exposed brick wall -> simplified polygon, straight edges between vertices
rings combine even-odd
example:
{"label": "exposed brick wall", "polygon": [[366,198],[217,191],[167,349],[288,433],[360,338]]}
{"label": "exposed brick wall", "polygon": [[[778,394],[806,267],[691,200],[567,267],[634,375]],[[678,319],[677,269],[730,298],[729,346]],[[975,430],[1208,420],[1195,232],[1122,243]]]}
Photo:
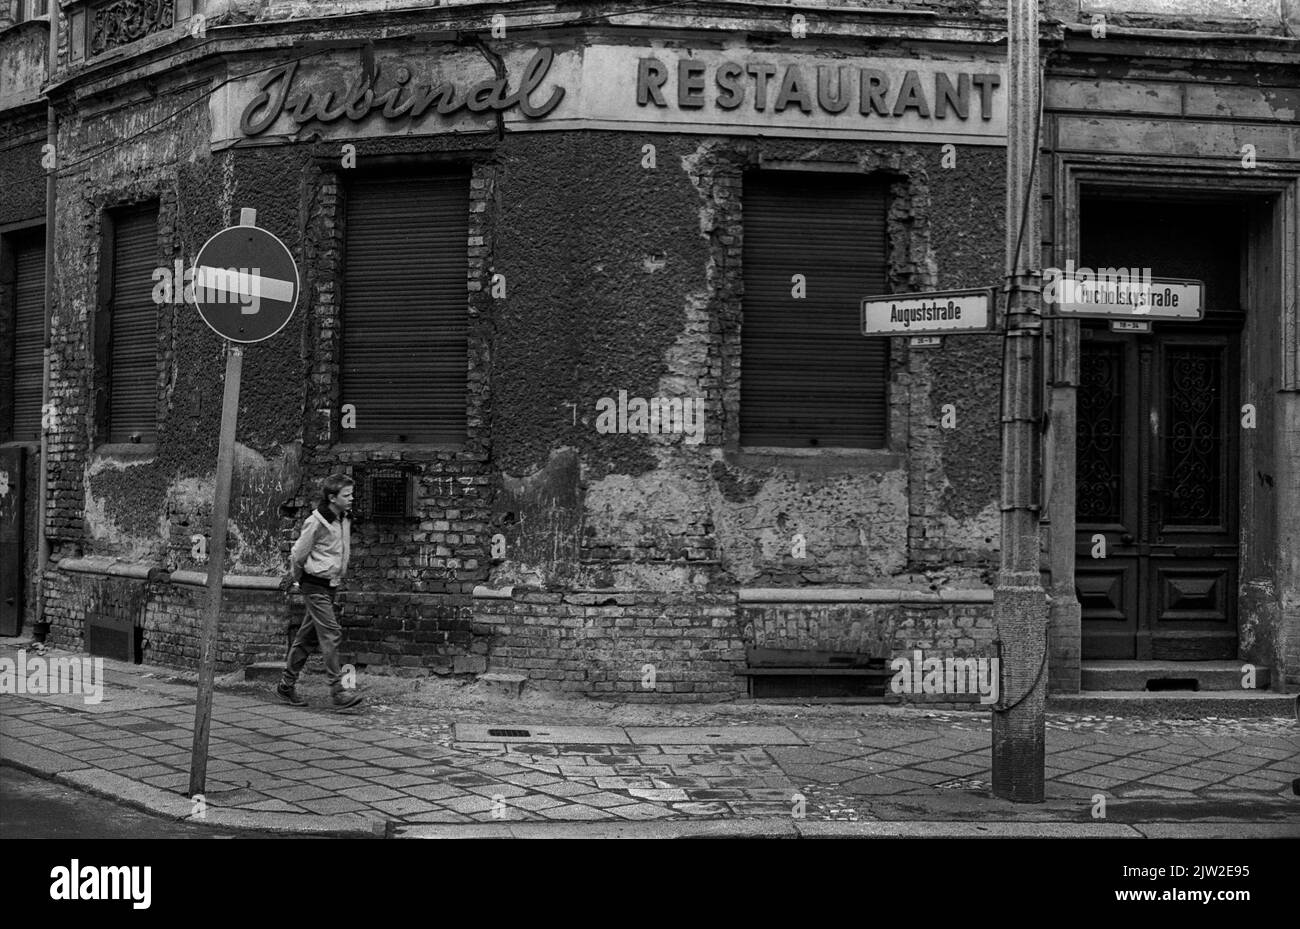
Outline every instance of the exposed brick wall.
{"label": "exposed brick wall", "polygon": [[[731,595],[670,595],[613,591],[566,593],[516,589],[513,599],[475,601],[475,626],[492,635],[488,656],[490,670],[526,672],[530,681],[542,688],[634,702],[723,701],[746,693],[745,679],[735,673],[744,667],[744,644],[736,623],[735,598]],[[644,686],[648,665],[653,667],[653,689]]]}
{"label": "exposed brick wall", "polygon": [[[728,699],[746,694],[746,647],[862,652],[879,658],[910,657],[919,648],[928,657],[995,657],[992,606],[984,604],[826,604],[738,605],[730,594],[680,595],[619,591],[559,592],[516,588],[509,599],[476,599],[471,629],[475,646],[486,640],[489,670],[524,672],[538,688],[631,701],[694,701]],[[926,695],[909,695],[914,702],[935,702]],[[644,686],[651,668],[655,687]]]}
{"label": "exposed brick wall", "polygon": [[991,604],[800,604],[744,605],[739,610],[746,643],[762,648],[842,651],[886,658],[909,657],[912,650],[921,649],[929,657],[992,657],[995,634]]}
{"label": "exposed brick wall", "polygon": [[[51,623],[50,642],[76,649],[84,649],[87,617],[105,616],[129,622],[143,630],[143,662],[181,668],[197,669],[206,588],[193,585],[54,570],[47,571],[47,619]],[[216,652],[217,672],[226,673],[260,660],[283,660],[286,652],[288,627],[298,622],[303,606],[287,601],[278,591],[228,590],[224,592]]]}
{"label": "exposed brick wall", "polygon": [[[464,670],[483,670],[487,664],[482,658],[488,651],[488,640],[476,631],[470,597],[396,591],[341,595],[337,604],[340,621],[344,628],[343,659],[373,669],[380,667],[415,669],[440,673]],[[465,663],[464,658],[478,655],[478,663]]]}

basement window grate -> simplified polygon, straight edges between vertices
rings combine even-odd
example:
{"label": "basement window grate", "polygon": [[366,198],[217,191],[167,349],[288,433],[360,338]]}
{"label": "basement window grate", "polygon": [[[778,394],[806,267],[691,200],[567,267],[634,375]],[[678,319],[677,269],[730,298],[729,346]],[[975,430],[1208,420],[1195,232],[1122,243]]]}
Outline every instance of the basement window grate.
{"label": "basement window grate", "polygon": [[1146,691],[1199,691],[1198,681],[1194,678],[1159,678],[1147,680],[1146,685]]}
{"label": "basement window grate", "polygon": [[488,729],[488,735],[492,737],[513,738],[526,738],[531,737],[530,731],[522,729]]}
{"label": "basement window grate", "polygon": [[413,518],[412,474],[408,471],[395,468],[375,468],[366,470],[357,476],[357,498],[353,508],[364,518],[378,520],[397,520]]}
{"label": "basement window grate", "polygon": [[143,641],[143,629],[136,627],[131,619],[127,619],[98,615],[87,616],[85,629],[86,649],[89,654],[137,664],[142,663]]}

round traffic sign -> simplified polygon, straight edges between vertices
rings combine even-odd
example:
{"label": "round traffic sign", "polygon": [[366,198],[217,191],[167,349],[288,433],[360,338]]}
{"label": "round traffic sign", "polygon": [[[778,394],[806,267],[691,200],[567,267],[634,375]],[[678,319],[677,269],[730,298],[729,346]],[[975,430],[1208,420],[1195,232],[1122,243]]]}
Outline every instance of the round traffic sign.
{"label": "round traffic sign", "polygon": [[213,235],[198,252],[193,272],[193,291],[200,316],[216,333],[229,340],[242,343],[260,342],[278,333],[292,317],[299,293],[300,282],[297,265],[287,247],[274,234],[255,226],[231,226]]}

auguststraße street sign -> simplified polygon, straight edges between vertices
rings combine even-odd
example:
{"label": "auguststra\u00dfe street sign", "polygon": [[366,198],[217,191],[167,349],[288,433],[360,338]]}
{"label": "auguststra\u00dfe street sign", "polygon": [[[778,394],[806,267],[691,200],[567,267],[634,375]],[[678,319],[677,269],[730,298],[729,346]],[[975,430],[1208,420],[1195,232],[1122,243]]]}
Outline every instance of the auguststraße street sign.
{"label": "auguststra\u00dfe street sign", "polygon": [[[1157,278],[1135,273],[1130,273],[1131,269],[1103,269],[1101,273],[1072,273],[1047,268],[1043,282],[1043,301],[1047,316],[1063,318],[1085,318],[1119,320],[1163,320],[1200,321],[1204,315],[1204,284],[1198,280]],[[1125,331],[1150,331],[1146,329],[1126,329]],[[1107,275],[1107,270],[1120,272]]]}
{"label": "auguststra\u00dfe street sign", "polygon": [[869,296],[861,299],[862,335],[870,337],[887,337],[906,336],[926,338],[925,344],[937,344],[929,339],[944,334],[985,333],[992,331],[994,299],[993,287],[967,290]]}

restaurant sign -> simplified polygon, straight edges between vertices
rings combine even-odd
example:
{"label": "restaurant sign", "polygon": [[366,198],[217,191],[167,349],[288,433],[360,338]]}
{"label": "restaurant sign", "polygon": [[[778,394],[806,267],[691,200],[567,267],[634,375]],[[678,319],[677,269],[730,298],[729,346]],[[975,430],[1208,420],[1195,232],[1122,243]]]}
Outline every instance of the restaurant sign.
{"label": "restaurant sign", "polygon": [[707,49],[609,45],[502,48],[495,67],[476,49],[442,44],[377,50],[367,66],[356,51],[333,50],[233,76],[209,97],[214,148],[241,142],[296,138],[308,134],[342,140],[379,135],[419,135],[503,128],[512,131],[594,129],[940,142],[1004,146],[1006,127],[1005,64],[985,59],[844,56],[838,52],[755,50],[739,42]]}

